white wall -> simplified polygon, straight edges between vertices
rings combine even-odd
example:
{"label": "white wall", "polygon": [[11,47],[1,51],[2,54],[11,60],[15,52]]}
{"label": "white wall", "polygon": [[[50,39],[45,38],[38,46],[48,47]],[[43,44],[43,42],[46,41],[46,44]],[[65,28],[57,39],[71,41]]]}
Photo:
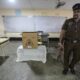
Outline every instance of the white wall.
{"label": "white wall", "polygon": [[[36,15],[34,16],[61,16],[69,18],[72,17],[72,11],[70,10],[62,10],[58,9],[54,10],[32,10],[22,9],[20,14],[23,16],[27,16],[27,15],[32,16]],[[16,10],[8,9],[0,9],[0,33],[4,33],[5,31],[4,27],[3,18],[2,16],[15,16],[16,14]]]}

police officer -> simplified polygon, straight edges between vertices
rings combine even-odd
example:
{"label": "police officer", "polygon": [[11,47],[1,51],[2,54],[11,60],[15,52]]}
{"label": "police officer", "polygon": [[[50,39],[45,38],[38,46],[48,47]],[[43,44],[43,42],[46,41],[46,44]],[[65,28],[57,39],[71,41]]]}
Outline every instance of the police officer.
{"label": "police officer", "polygon": [[[73,74],[75,74],[75,70],[74,67],[76,63],[80,60],[80,3],[75,4],[72,8],[73,10],[73,17],[69,19],[66,20],[63,25],[62,28],[60,35],[60,41],[59,45],[60,45],[62,49],[63,47],[64,53],[64,65],[63,74],[67,74],[67,73],[70,68],[70,72]],[[73,54],[72,60],[70,62],[70,55]]]}

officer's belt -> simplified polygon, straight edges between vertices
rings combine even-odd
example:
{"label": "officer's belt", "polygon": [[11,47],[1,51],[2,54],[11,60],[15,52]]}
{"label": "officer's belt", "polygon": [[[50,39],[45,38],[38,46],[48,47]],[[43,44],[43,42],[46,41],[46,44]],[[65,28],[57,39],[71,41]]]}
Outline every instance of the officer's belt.
{"label": "officer's belt", "polygon": [[70,39],[66,38],[63,40],[73,43],[79,43],[80,41],[80,39]]}

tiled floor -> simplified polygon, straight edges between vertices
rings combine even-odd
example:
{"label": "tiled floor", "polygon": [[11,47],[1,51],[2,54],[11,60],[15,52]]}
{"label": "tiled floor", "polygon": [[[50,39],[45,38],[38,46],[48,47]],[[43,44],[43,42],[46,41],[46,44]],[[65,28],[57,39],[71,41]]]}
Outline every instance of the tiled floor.
{"label": "tiled floor", "polygon": [[[63,67],[62,63],[56,60],[56,55],[55,55],[57,52],[56,48],[53,46],[52,48],[51,46],[48,48],[47,61],[45,64],[39,61],[34,61],[20,62],[22,63],[16,62],[16,51],[17,47],[22,43],[20,42],[11,42],[4,48],[4,53],[5,51],[6,55],[9,55],[9,57],[0,67],[0,80],[80,80],[79,75],[80,75],[79,70],[77,70],[80,67],[78,63],[78,65],[76,70],[77,72],[77,75],[73,75],[69,72],[68,71],[68,75],[64,76],[63,74],[62,76],[62,71]],[[1,50],[0,52],[1,54]]]}

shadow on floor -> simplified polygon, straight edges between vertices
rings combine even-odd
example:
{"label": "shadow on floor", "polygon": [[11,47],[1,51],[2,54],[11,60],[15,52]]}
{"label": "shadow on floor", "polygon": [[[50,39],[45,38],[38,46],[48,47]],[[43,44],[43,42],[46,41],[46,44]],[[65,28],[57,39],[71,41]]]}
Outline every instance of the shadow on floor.
{"label": "shadow on floor", "polygon": [[[40,75],[50,75],[57,74],[58,71],[57,70],[61,71],[59,70],[61,65],[62,68],[62,64],[60,63],[56,60],[52,58],[50,54],[47,54],[47,62],[45,64],[39,61],[28,61],[27,63],[35,74]],[[57,68],[57,69],[56,70],[56,68]],[[55,69],[55,70],[54,71],[54,69]]]}
{"label": "shadow on floor", "polygon": [[8,56],[0,56],[0,66],[10,57]]}

